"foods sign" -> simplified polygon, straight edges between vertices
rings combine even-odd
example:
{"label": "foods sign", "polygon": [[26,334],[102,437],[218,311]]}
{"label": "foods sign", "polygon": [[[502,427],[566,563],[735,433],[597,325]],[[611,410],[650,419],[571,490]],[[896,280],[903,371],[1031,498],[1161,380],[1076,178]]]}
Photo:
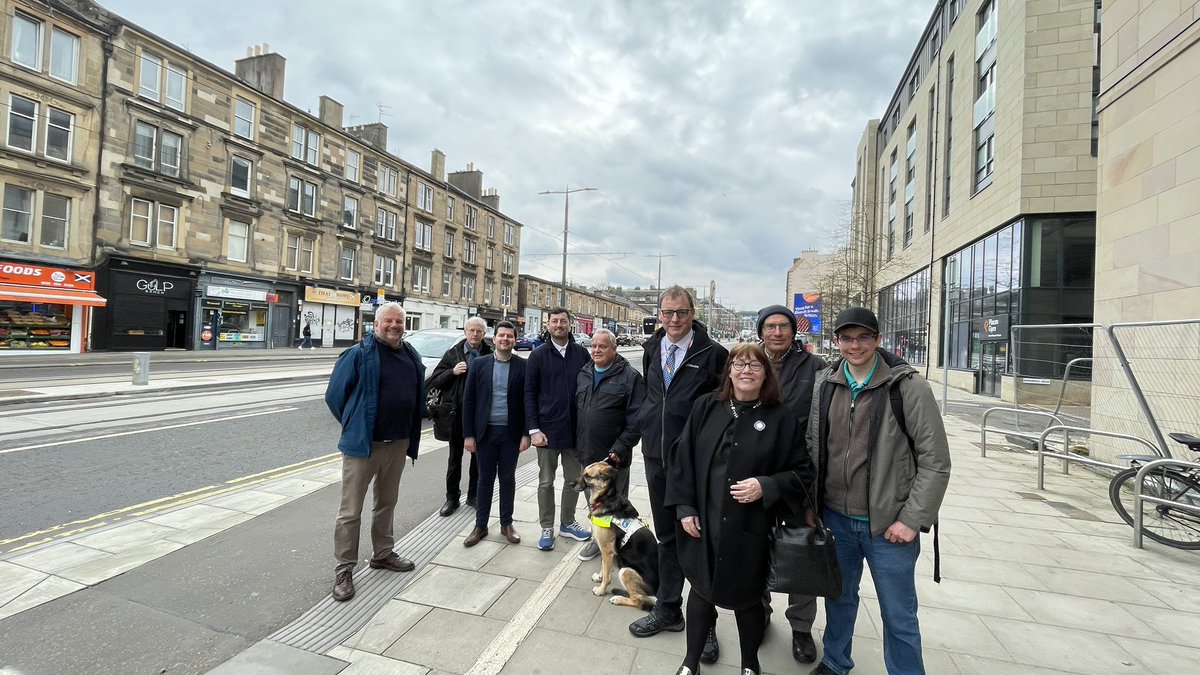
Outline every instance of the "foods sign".
{"label": "foods sign", "polygon": [[793,310],[797,323],[798,334],[810,333],[817,334],[822,333],[821,310],[822,303],[820,293],[805,293],[803,294],[794,294]]}
{"label": "foods sign", "polygon": [[73,289],[80,290],[94,290],[95,284],[93,272],[78,271],[23,263],[0,262],[0,283],[51,288]]}

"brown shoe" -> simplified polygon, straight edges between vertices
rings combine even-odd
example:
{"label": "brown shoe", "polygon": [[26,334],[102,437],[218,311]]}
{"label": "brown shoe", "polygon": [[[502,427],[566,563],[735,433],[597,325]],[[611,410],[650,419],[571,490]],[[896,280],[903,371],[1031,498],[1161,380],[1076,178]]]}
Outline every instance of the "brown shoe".
{"label": "brown shoe", "polygon": [[415,568],[415,564],[410,560],[401,557],[394,552],[389,552],[389,554],[383,558],[379,559],[373,559],[369,562],[370,568],[381,569],[385,569],[395,572],[407,572],[411,571]]}
{"label": "brown shoe", "polygon": [[464,547],[471,547],[477,544],[483,538],[487,536],[487,530],[476,526],[466,538],[465,538],[463,543]]}
{"label": "brown shoe", "polygon": [[332,596],[335,601],[349,601],[355,594],[355,589],[352,575],[352,571],[349,570],[338,573],[335,579],[335,584],[332,590]]}
{"label": "brown shoe", "polygon": [[521,538],[512,525],[501,527],[501,533],[507,540],[511,544],[520,544]]}

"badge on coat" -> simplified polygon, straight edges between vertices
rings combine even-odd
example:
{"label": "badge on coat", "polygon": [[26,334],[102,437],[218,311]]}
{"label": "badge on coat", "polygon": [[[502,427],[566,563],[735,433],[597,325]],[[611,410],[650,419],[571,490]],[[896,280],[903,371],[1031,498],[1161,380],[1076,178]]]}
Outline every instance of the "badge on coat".
{"label": "badge on coat", "polygon": [[761,420],[757,420],[753,426],[755,430],[760,432],[766,429],[766,424]]}

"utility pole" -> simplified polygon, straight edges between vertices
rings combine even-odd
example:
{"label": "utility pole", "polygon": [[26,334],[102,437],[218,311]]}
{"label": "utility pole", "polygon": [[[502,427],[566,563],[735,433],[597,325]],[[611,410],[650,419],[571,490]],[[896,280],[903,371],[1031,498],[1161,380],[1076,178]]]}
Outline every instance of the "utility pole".
{"label": "utility pole", "polygon": [[575,188],[573,189],[568,185],[564,190],[539,192],[540,195],[555,194],[562,194],[564,197],[564,220],[563,239],[562,270],[560,294],[560,304],[563,308],[567,306],[567,257],[568,235],[569,209],[569,197],[572,193],[584,191],[594,191],[598,189],[590,187]]}
{"label": "utility pole", "polygon": [[677,254],[665,254],[659,253],[657,254],[646,254],[642,257],[654,258],[658,258],[658,263],[657,282],[656,289],[661,292],[662,288],[661,281],[661,271],[662,259],[668,257],[677,257]]}

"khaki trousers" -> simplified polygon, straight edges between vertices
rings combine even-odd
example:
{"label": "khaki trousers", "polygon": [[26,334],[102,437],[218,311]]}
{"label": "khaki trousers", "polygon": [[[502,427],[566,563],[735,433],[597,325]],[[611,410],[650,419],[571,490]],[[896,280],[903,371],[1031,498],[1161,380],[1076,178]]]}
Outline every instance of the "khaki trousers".
{"label": "khaki trousers", "polygon": [[561,526],[575,522],[575,511],[579,501],[580,493],[568,486],[570,482],[580,480],[582,469],[573,449],[561,449],[537,448],[537,453],[539,468],[539,480],[537,494],[540,523],[542,528],[550,528],[554,527],[555,505],[555,480],[559,462],[561,460],[564,484],[562,488],[559,518]]}
{"label": "khaki trousers", "polygon": [[354,569],[359,561],[360,524],[364,501],[368,486],[374,481],[374,503],[372,513],[371,535],[373,551],[372,559],[380,559],[392,552],[394,544],[393,524],[401,477],[404,469],[409,439],[387,442],[372,442],[370,456],[366,458],[343,455],[341,503],[335,524],[334,542],[337,573]]}

